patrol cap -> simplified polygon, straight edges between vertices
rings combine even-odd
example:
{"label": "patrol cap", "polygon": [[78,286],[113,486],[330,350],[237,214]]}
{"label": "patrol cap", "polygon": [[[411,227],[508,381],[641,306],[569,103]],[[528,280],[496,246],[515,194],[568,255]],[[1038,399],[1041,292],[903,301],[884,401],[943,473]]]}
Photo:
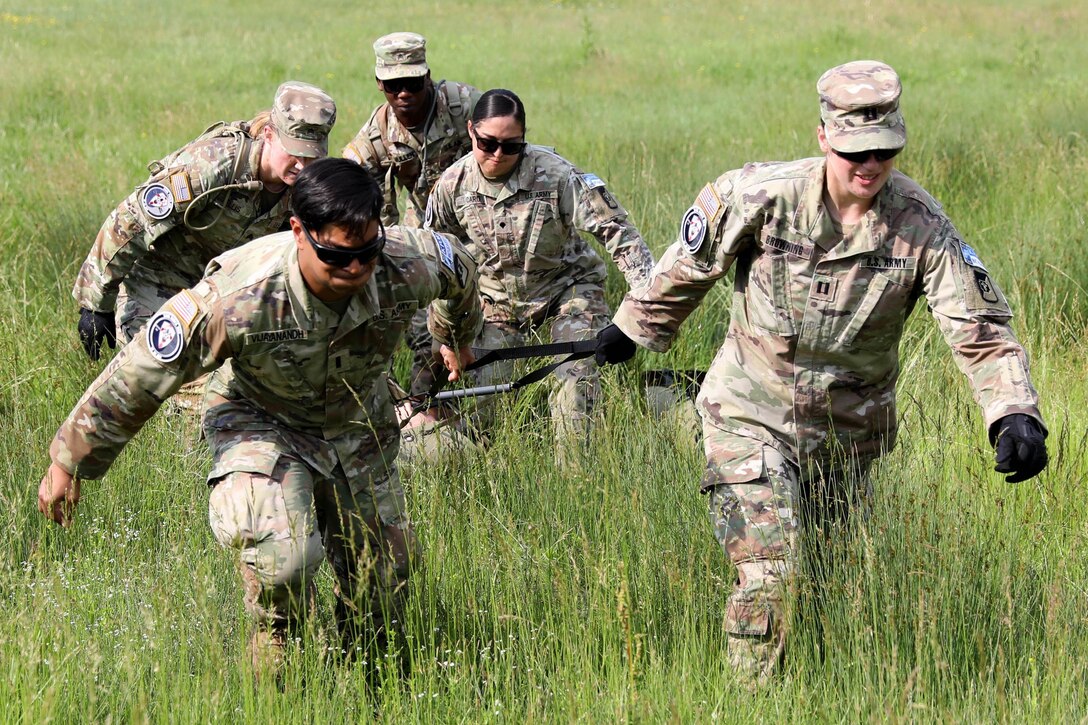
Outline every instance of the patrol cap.
{"label": "patrol cap", "polygon": [[820,96],[821,114],[827,140],[833,149],[847,153],[881,149],[900,149],[907,143],[905,123],[899,109],[899,100],[902,88],[899,77],[891,67],[879,61],[863,60],[848,63],[831,68],[820,77],[816,87]]}
{"label": "patrol cap", "polygon": [[426,63],[425,38],[419,34],[408,32],[397,32],[380,37],[373,45],[376,58],[375,75],[380,80],[389,80],[399,78],[424,76],[430,71]]}
{"label": "patrol cap", "polygon": [[328,156],[328,135],[336,120],[336,107],[332,98],[322,90],[312,85],[295,81],[287,81],[280,85],[276,92],[271,117],[279,139],[285,150],[294,157],[317,158]]}

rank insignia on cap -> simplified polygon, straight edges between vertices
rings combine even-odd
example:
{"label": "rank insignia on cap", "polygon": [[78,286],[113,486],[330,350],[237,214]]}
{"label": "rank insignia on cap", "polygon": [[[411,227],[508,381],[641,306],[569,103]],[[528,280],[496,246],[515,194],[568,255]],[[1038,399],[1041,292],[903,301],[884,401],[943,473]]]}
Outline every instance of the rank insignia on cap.
{"label": "rank insignia on cap", "polygon": [[432,231],[433,236],[439,253],[439,256],[443,264],[451,270],[456,272],[453,249],[451,244],[445,236],[436,232]]}
{"label": "rank insignia on cap", "polygon": [[969,265],[987,272],[985,267],[971,246],[961,241],[959,244],[964,261]]}
{"label": "rank insignia on cap", "polygon": [[586,173],[581,175],[582,180],[586,185],[588,189],[593,189],[605,186],[605,182],[596,175],[591,173]]}
{"label": "rank insignia on cap", "polygon": [[684,216],[681,227],[681,239],[688,252],[694,255],[700,250],[706,237],[708,223],[706,213],[698,206],[692,206]]}
{"label": "rank insignia on cap", "polygon": [[154,183],[144,188],[140,195],[141,204],[147,215],[153,219],[160,220],[169,216],[174,208],[174,199],[169,189],[163,183]]}
{"label": "rank insignia on cap", "polygon": [[177,204],[185,203],[191,201],[193,197],[189,177],[186,171],[181,171],[171,175],[169,179],[174,201]]}
{"label": "rank insignia on cap", "polygon": [[172,312],[160,311],[149,321],[146,328],[147,344],[152,357],[163,363],[170,363],[179,357],[184,348],[185,340],[181,323]]}
{"label": "rank insignia on cap", "polygon": [[715,219],[721,208],[720,200],[716,190],[711,184],[706,184],[697,197],[695,205],[702,209],[708,219]]}

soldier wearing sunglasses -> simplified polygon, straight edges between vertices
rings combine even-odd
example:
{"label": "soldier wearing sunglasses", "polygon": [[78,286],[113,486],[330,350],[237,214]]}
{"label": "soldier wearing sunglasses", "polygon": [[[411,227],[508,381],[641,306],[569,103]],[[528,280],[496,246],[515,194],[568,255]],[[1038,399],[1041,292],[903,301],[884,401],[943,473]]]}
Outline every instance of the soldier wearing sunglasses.
{"label": "soldier wearing sunglasses", "polygon": [[[478,263],[486,324],[479,343],[484,348],[498,348],[524,344],[539,337],[563,342],[586,339],[608,323],[610,312],[603,293],[607,269],[603,258],[584,236],[592,238],[623,274],[631,289],[644,285],[653,265],[652,255],[626,212],[597,175],[583,171],[547,148],[526,143],[525,107],[513,92],[495,88],[482,95],[469,125],[474,150],[445,171],[432,193],[427,212],[427,226],[462,238]],[[567,453],[583,444],[600,389],[595,362],[588,360],[559,367],[549,398],[559,461],[571,460]],[[475,375],[480,385],[508,380],[513,368],[508,363],[495,363]]]}
{"label": "soldier wearing sunglasses", "polygon": [[337,579],[335,613],[345,650],[383,640],[398,615],[417,548],[395,462],[400,434],[386,382],[391,356],[415,310],[431,305],[430,328],[453,380],[472,358],[468,346],[480,330],[481,317],[474,261],[454,237],[402,227],[384,228],[379,219],[380,193],[371,176],[346,159],[323,159],[303,168],[294,187],[290,231],[269,235],[212,260],[201,282],[171,298],[91,386],[59,430],[50,449],[51,464],[39,490],[39,510],[48,518],[67,525],[80,495],[80,480],[102,478],[125,445],[168,397],[186,382],[211,371],[202,424],[211,454],[209,517],[215,539],[238,552],[246,607],[257,622],[250,651],[258,668],[279,665],[288,633],[297,630],[314,594],[314,574],[327,558]]}
{"label": "soldier wearing sunglasses", "polygon": [[751,164],[725,174],[702,189],[681,222],[679,238],[664,254],[649,285],[628,294],[610,326],[599,335],[598,362],[621,362],[633,355],[637,344],[659,353],[668,350],[681,325],[718,281],[735,269],[730,330],[708,373],[700,394],[707,467],[700,491],[709,494],[710,516],[716,538],[735,566],[738,578],[725,614],[730,664],[750,683],[762,682],[777,669],[787,644],[784,593],[795,571],[802,530],[832,537],[852,511],[865,510],[871,464],[895,445],[897,422],[895,393],[905,321],[920,300],[933,316],[979,402],[998,470],[1014,483],[1036,476],[1047,465],[1046,434],[1026,355],[1011,328],[1009,304],[977,253],[967,244],[934,198],[893,166],[908,137],[899,106],[901,83],[893,69],[877,61],[857,61],[830,69],[817,82],[822,122],[815,132],[822,156],[788,163]]}
{"label": "soldier wearing sunglasses", "polygon": [[[381,220],[387,225],[397,224],[401,217],[398,205],[397,188],[403,190],[405,198],[404,225],[421,227],[430,191],[444,170],[472,149],[466,126],[481,92],[467,84],[444,80],[433,83],[426,60],[426,39],[411,32],[398,32],[383,36],[374,42],[376,83],[387,99],[374,110],[367,122],[343,151],[343,156],[363,165],[376,179],[383,193]],[[406,339],[413,352],[412,374],[413,388],[428,389],[441,370],[435,363],[431,353],[425,313],[421,311],[413,321]],[[408,427],[430,423],[437,419],[438,411],[427,411],[416,416]]]}

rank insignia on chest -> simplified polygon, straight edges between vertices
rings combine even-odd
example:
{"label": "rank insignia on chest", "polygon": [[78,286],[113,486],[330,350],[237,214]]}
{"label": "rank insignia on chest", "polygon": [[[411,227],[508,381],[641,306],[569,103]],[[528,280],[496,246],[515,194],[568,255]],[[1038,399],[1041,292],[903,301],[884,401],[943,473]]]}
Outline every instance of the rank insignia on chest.
{"label": "rank insignia on chest", "polygon": [[144,188],[140,194],[140,202],[146,214],[151,218],[157,220],[164,219],[170,215],[174,208],[174,198],[170,190],[163,183],[153,183]]}
{"label": "rank insignia on chest", "polygon": [[160,311],[151,319],[146,328],[146,342],[152,357],[163,363],[171,363],[179,357],[184,348],[185,340],[182,324],[172,312]]}

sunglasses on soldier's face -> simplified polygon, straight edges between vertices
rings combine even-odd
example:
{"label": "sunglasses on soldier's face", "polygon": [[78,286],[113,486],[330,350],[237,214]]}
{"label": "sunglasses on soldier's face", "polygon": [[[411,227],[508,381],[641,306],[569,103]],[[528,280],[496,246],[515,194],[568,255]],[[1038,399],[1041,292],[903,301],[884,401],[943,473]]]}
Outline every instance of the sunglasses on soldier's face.
{"label": "sunglasses on soldier's face", "polygon": [[359,249],[351,249],[325,246],[317,242],[306,228],[302,226],[305,237],[313,249],[318,259],[325,264],[339,268],[348,268],[354,260],[364,266],[374,260],[384,248],[387,239],[384,228],[379,220],[379,231],[376,237]]}
{"label": "sunglasses on soldier's face", "polygon": [[504,155],[516,155],[521,153],[525,148],[528,143],[523,140],[500,140],[479,135],[479,134],[472,130],[472,135],[476,142],[478,148],[483,152],[491,155],[501,148]]}
{"label": "sunglasses on soldier's face", "polygon": [[405,91],[413,94],[418,93],[423,90],[427,76],[415,76],[413,77],[408,77],[385,80],[380,81],[383,91],[395,95]]}
{"label": "sunglasses on soldier's face", "polygon": [[832,149],[834,154],[854,164],[861,164],[867,162],[871,155],[879,162],[885,162],[895,157],[900,153],[902,149],[877,149],[855,152],[844,152]]}

